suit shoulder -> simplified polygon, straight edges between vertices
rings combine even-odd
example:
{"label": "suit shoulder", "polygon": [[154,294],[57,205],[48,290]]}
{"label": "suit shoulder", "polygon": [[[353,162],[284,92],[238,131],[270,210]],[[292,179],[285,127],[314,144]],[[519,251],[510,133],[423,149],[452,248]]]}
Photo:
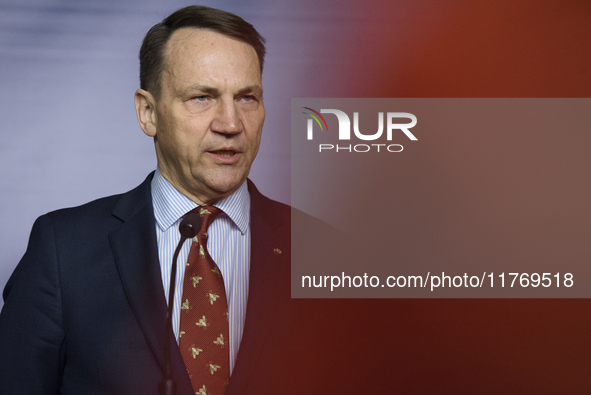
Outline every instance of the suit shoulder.
{"label": "suit shoulder", "polygon": [[119,200],[123,194],[118,194],[97,199],[78,206],[64,208],[52,211],[45,215],[53,221],[58,221],[71,218],[91,217],[98,214],[111,213]]}
{"label": "suit shoulder", "polygon": [[259,191],[249,178],[248,182],[248,186],[251,202],[251,212],[260,213],[273,222],[286,223],[290,223],[291,207],[283,203],[271,199],[265,196],[261,193]]}
{"label": "suit shoulder", "polygon": [[152,174],[150,174],[143,183],[128,192],[100,198],[81,205],[57,210],[48,213],[46,216],[54,224],[89,221],[89,226],[94,226],[98,220],[108,217],[124,219],[131,214],[138,208],[151,203],[151,198],[150,185]]}
{"label": "suit shoulder", "polygon": [[[248,186],[251,198],[251,204],[254,212],[264,212],[265,217],[270,221],[283,224],[290,225],[297,228],[308,229],[308,234],[318,233],[319,234],[342,234],[342,232],[326,222],[289,205],[273,200],[261,194],[252,182],[249,180]],[[310,231],[315,230],[315,232]]]}

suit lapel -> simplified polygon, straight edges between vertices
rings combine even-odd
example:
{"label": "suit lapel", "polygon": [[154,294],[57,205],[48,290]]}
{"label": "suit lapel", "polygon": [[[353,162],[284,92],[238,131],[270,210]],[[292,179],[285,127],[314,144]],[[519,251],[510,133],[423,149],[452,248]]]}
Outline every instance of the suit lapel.
{"label": "suit lapel", "polygon": [[[110,240],[122,283],[129,303],[141,330],[160,367],[164,369],[164,356],[165,326],[167,307],[161,278],[155,229],[155,222],[151,197],[150,183],[152,174],[139,187],[123,195],[112,213],[124,223],[110,234]],[[175,379],[178,385],[179,394],[192,394],[191,385],[175,339],[171,337],[168,341],[174,342],[172,349],[172,363]]]}
{"label": "suit lapel", "polygon": [[289,285],[290,231],[289,214],[286,218],[285,213],[289,213],[289,209],[285,208],[281,215],[273,209],[280,205],[268,199],[259,193],[255,186],[249,180],[249,191],[251,198],[251,249],[249,293],[244,331],[236,363],[226,395],[243,393],[250,378],[258,365],[265,361],[259,361],[269,334],[270,322],[280,299],[289,297]]}

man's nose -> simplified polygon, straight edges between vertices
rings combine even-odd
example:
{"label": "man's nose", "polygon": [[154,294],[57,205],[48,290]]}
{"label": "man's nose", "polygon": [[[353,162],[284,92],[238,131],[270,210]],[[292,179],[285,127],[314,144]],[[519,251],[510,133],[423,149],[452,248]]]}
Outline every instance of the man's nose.
{"label": "man's nose", "polygon": [[239,113],[234,100],[222,100],[217,109],[216,115],[211,125],[212,131],[225,134],[236,134],[241,132],[243,128]]}

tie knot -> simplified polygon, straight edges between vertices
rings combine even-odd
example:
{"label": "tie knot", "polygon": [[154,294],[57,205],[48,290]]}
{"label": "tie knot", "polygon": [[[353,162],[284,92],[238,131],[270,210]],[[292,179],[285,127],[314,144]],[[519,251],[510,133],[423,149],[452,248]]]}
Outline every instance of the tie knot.
{"label": "tie knot", "polygon": [[200,206],[191,211],[198,213],[201,218],[202,222],[201,227],[199,233],[203,233],[207,231],[212,222],[222,213],[222,210],[214,206]]}

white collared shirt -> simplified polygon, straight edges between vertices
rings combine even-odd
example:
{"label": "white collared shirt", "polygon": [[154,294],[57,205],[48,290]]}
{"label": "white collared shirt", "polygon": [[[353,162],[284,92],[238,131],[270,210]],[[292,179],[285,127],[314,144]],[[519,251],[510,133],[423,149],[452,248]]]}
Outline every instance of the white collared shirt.
{"label": "white collared shirt", "polygon": [[[229,312],[230,357],[230,373],[233,370],[244,328],[248,295],[251,238],[250,231],[250,198],[246,181],[230,196],[213,205],[224,212],[209,226],[207,246],[211,256],[223,275]],[[174,251],[180,239],[178,227],[182,217],[198,205],[177,190],[156,170],[151,185],[152,198],[156,224],[156,232],[161,273],[167,304],[168,300],[171,267]],[[184,273],[191,245],[191,238],[183,244],[178,257],[173,316],[173,330],[178,342]]]}

